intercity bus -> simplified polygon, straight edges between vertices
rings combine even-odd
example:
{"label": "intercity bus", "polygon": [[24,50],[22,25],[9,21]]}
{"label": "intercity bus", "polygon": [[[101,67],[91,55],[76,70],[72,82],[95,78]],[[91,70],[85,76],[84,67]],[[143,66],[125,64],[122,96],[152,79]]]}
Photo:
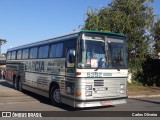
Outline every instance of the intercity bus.
{"label": "intercity bus", "polygon": [[122,34],[110,32],[95,31],[87,30],[83,30],[79,31],[75,31],[71,33],[32,43],[8,49],[7,53],[6,70],[6,81],[14,85],[15,89],[20,90],[18,91],[26,90],[48,97],[51,101],[53,105],[59,105],[63,103],[69,105],[73,107],[81,107],[79,108],[88,107],[103,106],[121,104],[126,103],[126,99],[127,97],[126,93],[127,73],[128,73],[126,61],[126,37]]}

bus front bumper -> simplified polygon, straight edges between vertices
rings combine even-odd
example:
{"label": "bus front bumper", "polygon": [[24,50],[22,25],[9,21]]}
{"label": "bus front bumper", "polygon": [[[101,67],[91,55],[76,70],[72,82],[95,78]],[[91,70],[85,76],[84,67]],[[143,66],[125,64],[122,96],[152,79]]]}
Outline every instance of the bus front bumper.
{"label": "bus front bumper", "polygon": [[126,99],[129,97],[127,96],[113,98],[97,99],[86,100],[82,100],[69,97],[63,96],[61,96],[62,102],[69,105],[73,107],[79,108],[92,107],[108,106],[110,106],[114,105],[127,103]]}
{"label": "bus front bumper", "polygon": [[114,98],[112,99],[99,100],[87,101],[80,101],[82,102],[78,101],[75,101],[75,106],[73,107],[82,108],[87,107],[91,107],[106,106],[110,106],[119,104],[123,104],[127,103],[126,98],[129,98],[127,97],[123,97],[125,98],[121,98],[117,99],[119,98],[115,99]]}

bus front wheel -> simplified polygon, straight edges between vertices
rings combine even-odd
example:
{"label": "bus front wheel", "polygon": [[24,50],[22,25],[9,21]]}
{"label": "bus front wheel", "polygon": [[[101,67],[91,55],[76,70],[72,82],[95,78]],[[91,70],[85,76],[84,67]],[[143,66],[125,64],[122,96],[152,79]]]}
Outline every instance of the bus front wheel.
{"label": "bus front wheel", "polygon": [[50,95],[50,99],[52,104],[55,105],[60,105],[61,103],[61,97],[60,90],[58,86],[54,86],[51,88]]}

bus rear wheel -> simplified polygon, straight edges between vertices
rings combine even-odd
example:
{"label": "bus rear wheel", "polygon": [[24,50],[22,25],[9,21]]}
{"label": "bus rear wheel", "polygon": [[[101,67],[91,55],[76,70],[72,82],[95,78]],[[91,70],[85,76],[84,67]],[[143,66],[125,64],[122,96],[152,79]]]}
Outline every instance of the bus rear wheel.
{"label": "bus rear wheel", "polygon": [[23,92],[21,80],[17,78],[15,81],[14,86],[16,90]]}
{"label": "bus rear wheel", "polygon": [[23,92],[22,83],[22,82],[19,78],[18,83],[18,88],[19,86],[18,90],[21,92]]}
{"label": "bus rear wheel", "polygon": [[51,88],[50,95],[50,99],[52,104],[57,106],[58,104],[58,106],[61,105],[61,97],[60,90],[58,86],[54,86]]}
{"label": "bus rear wheel", "polygon": [[17,91],[19,88],[19,82],[17,78],[14,83],[14,87]]}

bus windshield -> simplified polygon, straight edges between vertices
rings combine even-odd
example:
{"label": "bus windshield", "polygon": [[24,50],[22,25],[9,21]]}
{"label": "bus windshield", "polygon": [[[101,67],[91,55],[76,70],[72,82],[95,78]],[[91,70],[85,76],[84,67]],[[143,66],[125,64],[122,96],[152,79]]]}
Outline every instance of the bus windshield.
{"label": "bus windshield", "polygon": [[120,40],[118,40],[122,42],[113,42],[109,41],[108,44],[108,67],[111,68],[118,68],[116,69],[121,68],[126,68],[126,56],[125,45],[123,41],[125,41]]}
{"label": "bus windshield", "polygon": [[99,36],[90,34],[88,35],[83,35],[81,40],[80,41],[79,53],[78,58],[78,68],[89,68],[87,69],[96,68],[111,68],[115,69],[115,68],[119,69],[122,68],[126,68],[126,55],[124,40],[113,39],[111,38],[107,39],[103,36]]}

